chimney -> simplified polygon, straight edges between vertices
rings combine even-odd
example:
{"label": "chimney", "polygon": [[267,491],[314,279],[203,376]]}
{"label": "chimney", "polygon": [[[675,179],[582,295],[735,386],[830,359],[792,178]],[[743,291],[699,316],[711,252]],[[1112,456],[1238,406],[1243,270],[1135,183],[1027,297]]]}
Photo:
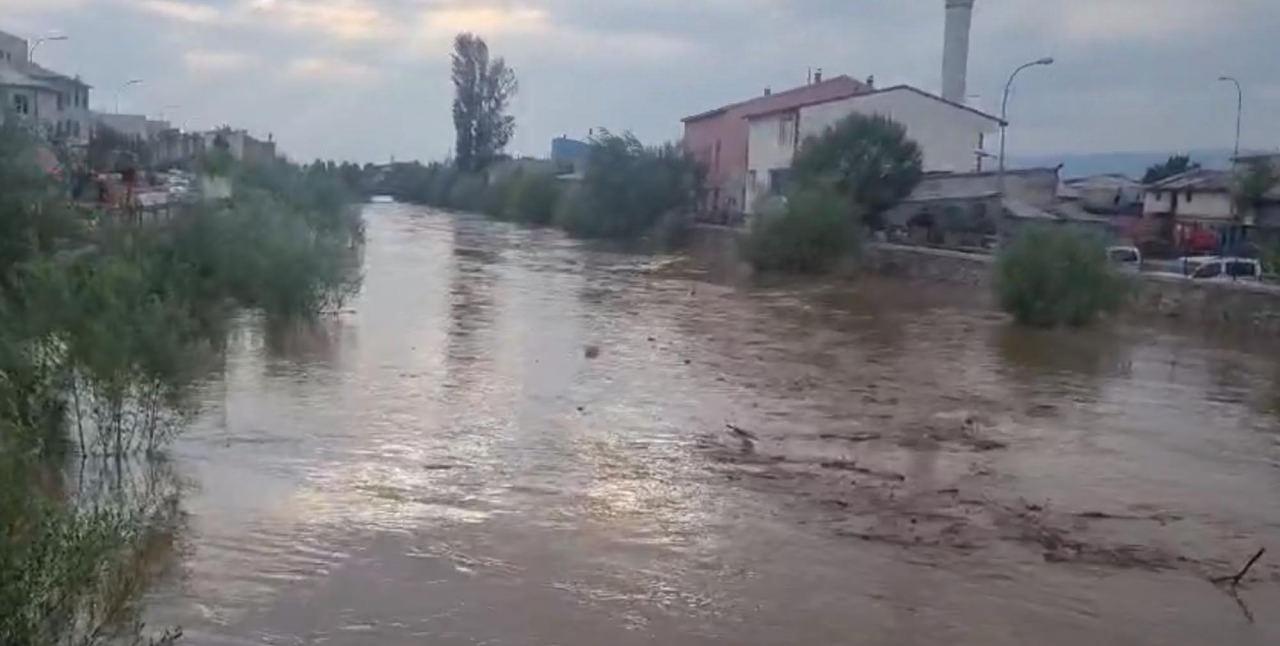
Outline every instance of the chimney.
{"label": "chimney", "polygon": [[817,68],[814,73],[813,79],[813,83],[816,84],[821,83],[823,74],[822,68]]}
{"label": "chimney", "polygon": [[966,95],[967,68],[969,55],[969,44],[973,7],[976,0],[945,0],[946,15],[945,36],[942,70],[942,98],[957,103],[964,103]]}
{"label": "chimney", "polygon": [[875,77],[876,76],[872,75],[867,77],[865,84],[870,88],[875,89]]}
{"label": "chimney", "polygon": [[764,96],[769,96],[773,93],[772,92],[770,87],[765,87],[763,93]]}

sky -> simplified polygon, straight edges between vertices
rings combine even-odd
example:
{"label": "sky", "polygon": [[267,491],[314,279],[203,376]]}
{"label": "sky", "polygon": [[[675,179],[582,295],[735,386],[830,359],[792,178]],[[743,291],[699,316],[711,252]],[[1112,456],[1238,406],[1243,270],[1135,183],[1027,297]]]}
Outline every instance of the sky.
{"label": "sky", "polygon": [[[0,0],[0,30],[31,38],[60,33],[70,39],[41,45],[36,62],[90,82],[94,107],[114,109],[118,87],[132,78],[144,81],[120,92],[120,110],[166,117],[185,128],[200,129],[226,124],[274,137],[290,158],[371,161],[445,158],[453,145],[448,57],[454,33],[478,32],[516,70],[521,88],[511,108],[518,125],[509,153],[545,156],[555,135],[584,138],[591,127],[633,132],[648,143],[680,138],[682,117],[759,94],[768,86],[777,91],[804,83],[809,67],[862,79],[874,75],[878,86],[909,84],[939,92],[945,10],[943,0]],[[1275,34],[1280,33],[1280,0],[976,0],[968,82],[971,105],[998,114],[1004,82],[1018,64],[1044,56],[1055,56],[1056,64],[1020,74],[1010,101],[1009,154],[1014,156],[1121,151],[1165,151],[1231,148],[1235,130],[1235,88],[1217,78],[1235,76],[1245,88],[1244,149],[1280,149],[1280,81]]]}

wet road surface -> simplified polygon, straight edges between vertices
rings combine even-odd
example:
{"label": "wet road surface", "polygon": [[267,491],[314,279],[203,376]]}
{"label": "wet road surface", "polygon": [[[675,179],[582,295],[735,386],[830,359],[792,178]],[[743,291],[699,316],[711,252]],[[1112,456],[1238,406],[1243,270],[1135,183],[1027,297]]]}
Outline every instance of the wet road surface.
{"label": "wet road surface", "polygon": [[[972,292],[869,278],[843,286],[804,280],[752,289],[722,284],[692,260],[628,255],[584,247],[559,235],[401,205],[371,205],[363,289],[347,311],[312,327],[273,330],[248,317],[235,328],[224,373],[204,388],[204,416],[173,447],[173,466],[184,482],[185,520],[164,577],[148,598],[151,626],[182,625],[188,644],[1248,644],[1280,644],[1280,352],[1261,341],[1131,322],[1086,332],[1028,332],[1014,329]],[[1207,579],[1233,572],[1259,547],[1273,546],[1234,597]]]}

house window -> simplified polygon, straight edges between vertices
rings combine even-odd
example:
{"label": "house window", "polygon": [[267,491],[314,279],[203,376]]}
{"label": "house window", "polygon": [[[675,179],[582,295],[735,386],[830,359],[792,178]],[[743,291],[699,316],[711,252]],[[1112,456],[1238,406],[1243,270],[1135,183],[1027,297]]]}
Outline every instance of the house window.
{"label": "house window", "polygon": [[718,171],[719,170],[721,150],[721,141],[717,140],[715,144],[713,156],[713,168]]}
{"label": "house window", "polygon": [[14,95],[14,109],[17,114],[24,115],[30,115],[30,100],[28,96],[19,94],[20,95]]}
{"label": "house window", "polygon": [[795,130],[795,115],[786,115],[779,122],[778,142],[780,146],[788,146],[794,144],[793,134]]}
{"label": "house window", "polygon": [[770,169],[769,174],[770,184],[769,189],[769,193],[773,195],[781,195],[785,193],[789,182],[789,169]]}
{"label": "house window", "polygon": [[56,106],[58,111],[63,111],[66,106],[66,95],[60,92],[56,96]]}
{"label": "house window", "polygon": [[1189,191],[1186,191],[1185,200],[1189,204],[1192,200],[1193,194],[1191,190],[1187,190]]}

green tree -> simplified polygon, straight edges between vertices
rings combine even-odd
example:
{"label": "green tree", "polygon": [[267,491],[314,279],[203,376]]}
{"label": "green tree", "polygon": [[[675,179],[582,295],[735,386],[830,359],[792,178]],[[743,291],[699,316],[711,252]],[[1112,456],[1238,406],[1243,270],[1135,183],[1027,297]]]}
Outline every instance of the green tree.
{"label": "green tree", "polygon": [[1021,324],[1040,327],[1050,327],[1058,325],[1081,326],[1092,322],[1100,313],[1113,310],[1121,304],[1125,291],[1124,281],[1108,263],[1104,242],[1097,236],[1064,227],[1038,226],[1025,229],[999,253],[995,268],[995,290],[1001,306]]}
{"label": "green tree", "polygon": [[470,33],[460,33],[455,37],[454,51],[451,56],[452,68],[451,76],[455,91],[453,106],[453,117],[456,133],[456,164],[462,171],[476,171],[482,169],[500,153],[513,136],[515,124],[514,118],[506,113],[509,102],[516,92],[518,84],[514,73],[501,57],[491,60],[488,46],[482,38]]}
{"label": "green tree", "polygon": [[1242,170],[1236,175],[1232,192],[1239,214],[1246,214],[1255,208],[1273,188],[1280,184],[1280,177],[1267,161],[1255,160],[1245,164]]}
{"label": "green tree", "polygon": [[806,139],[797,153],[792,169],[794,183],[800,186],[818,184],[831,186],[843,195],[873,223],[880,213],[905,197],[915,188],[922,176],[922,154],[918,145],[908,137],[905,127],[886,117],[853,114],[827,129],[820,135]]}
{"label": "green tree", "polygon": [[1165,162],[1152,165],[1146,171],[1143,178],[1143,183],[1150,184],[1184,172],[1201,168],[1200,163],[1194,163],[1188,155],[1172,155]]}

